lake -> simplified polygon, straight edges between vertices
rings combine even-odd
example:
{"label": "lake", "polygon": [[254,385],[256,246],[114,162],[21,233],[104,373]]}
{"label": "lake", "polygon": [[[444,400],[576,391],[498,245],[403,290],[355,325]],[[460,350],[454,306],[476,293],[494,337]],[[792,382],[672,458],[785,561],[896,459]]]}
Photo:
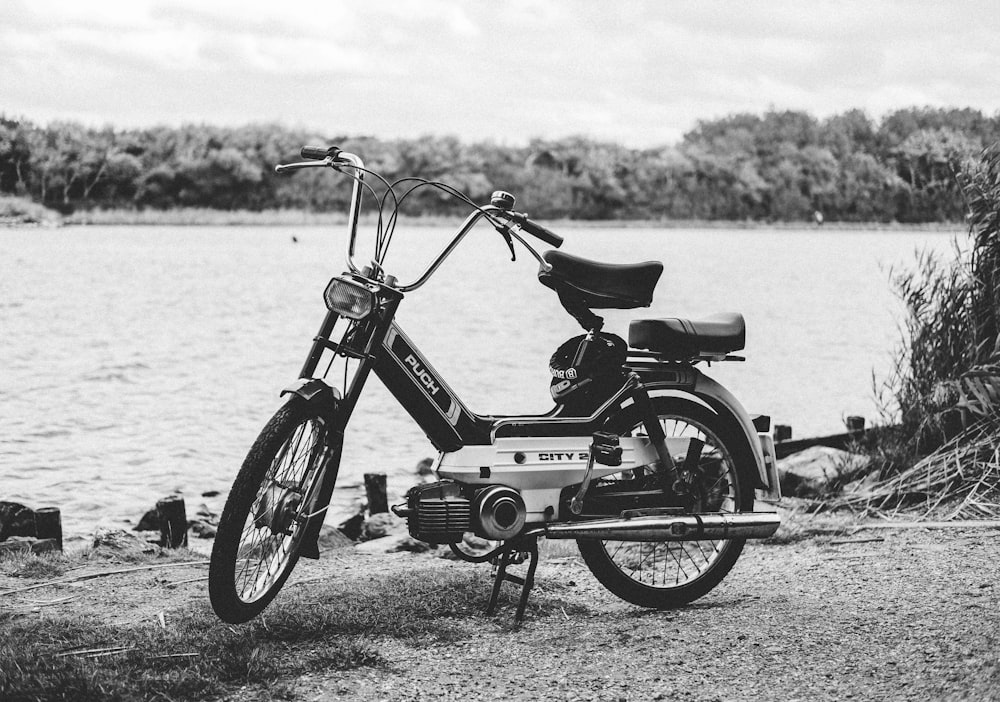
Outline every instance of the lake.
{"label": "lake", "polygon": [[[78,535],[139,518],[158,499],[177,490],[184,495],[190,516],[202,502],[217,512],[249,445],[281,400],[277,393],[296,377],[324,313],[322,292],[329,278],[343,269],[343,228],[91,227],[0,230],[0,499],[62,508],[65,533]],[[955,233],[900,230],[871,232],[824,229],[675,229],[563,226],[564,251],[607,262],[663,261],[665,268],[652,309],[606,312],[606,330],[627,336],[628,319],[647,316],[695,316],[738,310],[747,318],[746,363],[715,364],[707,373],[729,387],[751,412],[767,413],[802,437],[841,431],[846,414],[878,418],[871,379],[886,376],[899,335],[900,307],[889,286],[889,268],[910,266],[917,248],[949,249]],[[424,288],[409,294],[397,316],[401,325],[471,409],[485,413],[535,413],[549,409],[547,361],[560,342],[581,332],[551,291],[536,281],[536,264],[524,253],[512,264],[507,247],[490,227],[478,227]],[[350,424],[335,509],[344,515],[358,497],[363,472],[387,472],[391,498],[413,485],[416,461],[434,453],[424,435],[375,380]],[[447,228],[401,226],[386,264],[404,283],[414,279],[449,236]]]}

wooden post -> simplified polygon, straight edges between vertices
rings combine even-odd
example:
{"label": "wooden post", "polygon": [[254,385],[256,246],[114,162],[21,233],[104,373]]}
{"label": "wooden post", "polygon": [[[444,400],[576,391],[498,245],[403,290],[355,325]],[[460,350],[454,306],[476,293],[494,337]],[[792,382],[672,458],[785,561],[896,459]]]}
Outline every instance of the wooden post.
{"label": "wooden post", "polygon": [[63,537],[61,523],[61,513],[58,507],[46,507],[35,510],[34,514],[35,516],[36,538],[40,540],[45,539],[54,539],[59,551],[63,551]]}
{"label": "wooden post", "polygon": [[865,418],[860,416],[849,416],[844,420],[849,433],[854,434],[862,434],[865,430]]}
{"label": "wooden post", "polygon": [[188,545],[186,510],[183,498],[178,495],[172,495],[158,501],[156,507],[160,523],[160,545],[170,549]]}
{"label": "wooden post", "polygon": [[368,504],[368,510],[370,515],[389,512],[388,505],[386,481],[386,474],[381,474],[365,473],[364,479]]}
{"label": "wooden post", "polygon": [[792,437],[792,427],[789,425],[775,424],[773,432],[773,437],[776,442],[789,441]]}

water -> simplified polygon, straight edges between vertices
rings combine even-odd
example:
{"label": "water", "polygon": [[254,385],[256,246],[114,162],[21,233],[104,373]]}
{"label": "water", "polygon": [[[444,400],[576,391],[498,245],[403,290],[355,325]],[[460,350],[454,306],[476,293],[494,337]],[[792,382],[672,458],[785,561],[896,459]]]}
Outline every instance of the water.
{"label": "water", "polygon": [[[342,232],[323,228],[97,227],[0,231],[0,499],[61,507],[67,534],[89,533],[98,525],[123,525],[175,490],[183,492],[191,513],[202,501],[217,512],[247,449],[280,400],[277,392],[296,377],[324,312],[320,294],[330,276],[342,270]],[[630,317],[694,315],[741,310],[747,319],[747,364],[716,364],[708,372],[730,388],[751,412],[765,412],[803,436],[841,431],[844,414],[876,415],[871,374],[886,375],[900,310],[888,284],[888,266],[910,263],[917,247],[948,248],[954,235],[928,232],[847,232],[828,230],[675,230],[565,227],[566,251],[604,261],[662,260],[666,267],[651,310],[608,311],[606,329],[626,336]],[[488,228],[477,229],[427,285],[404,300],[398,321],[471,409],[489,414],[542,412],[549,409],[547,359],[560,342],[580,332],[550,290],[536,283],[534,263],[525,255],[512,264],[503,241]],[[427,439],[375,380],[349,427],[336,508],[343,513],[358,496],[363,472],[387,472],[391,495],[400,495],[412,484],[415,462],[434,453]],[[447,229],[427,227],[400,231],[387,264],[404,281],[412,280],[449,234]]]}

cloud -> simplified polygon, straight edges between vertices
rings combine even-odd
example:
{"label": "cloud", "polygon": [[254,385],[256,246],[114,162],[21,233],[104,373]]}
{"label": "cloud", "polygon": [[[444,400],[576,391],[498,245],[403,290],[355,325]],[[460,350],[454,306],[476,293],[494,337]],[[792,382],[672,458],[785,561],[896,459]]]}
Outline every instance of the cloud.
{"label": "cloud", "polygon": [[63,0],[8,0],[0,11],[0,110],[37,119],[68,117],[127,125],[188,120],[225,123],[275,120],[385,136],[454,133],[462,137],[513,140],[580,133],[644,146],[675,140],[699,119],[772,107],[807,110],[822,117],[858,106],[874,115],[912,104],[972,106],[992,113],[1000,107],[1000,17],[992,5],[877,0],[803,3],[780,0],[768,3],[631,1],[614,4],[564,0],[514,0],[502,4],[423,0],[362,4],[319,0],[279,3],[269,0],[138,0],[82,3]]}

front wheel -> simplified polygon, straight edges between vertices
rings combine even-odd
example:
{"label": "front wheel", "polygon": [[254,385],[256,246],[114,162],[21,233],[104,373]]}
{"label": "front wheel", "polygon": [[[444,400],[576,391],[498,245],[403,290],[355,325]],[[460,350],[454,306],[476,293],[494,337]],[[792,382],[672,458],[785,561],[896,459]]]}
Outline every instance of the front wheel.
{"label": "front wheel", "polygon": [[209,590],[211,603],[217,615],[226,622],[242,623],[259,614],[277,594],[297,562],[304,537],[311,519],[322,518],[320,500],[321,483],[328,481],[326,494],[336,476],[340,454],[332,449],[330,423],[311,405],[299,397],[292,397],[267,423],[250,450],[237,476],[221,516],[210,563]]}
{"label": "front wheel", "polygon": [[[640,606],[662,609],[684,605],[704,595],[722,581],[736,562],[745,544],[744,538],[696,541],[634,542],[589,539],[577,541],[585,563],[599,582],[618,597]],[[754,458],[744,437],[735,433],[710,410],[691,400],[662,396],[652,401],[672,455],[679,462],[683,462],[692,444],[700,450],[693,487],[696,492],[699,512],[752,512]],[[651,466],[607,476],[591,487],[611,497],[616,491],[627,492],[640,480],[653,485],[661,484],[659,480]],[[616,430],[624,436],[645,436],[644,424],[633,408],[627,408],[620,417]],[[661,506],[671,506],[664,494]]]}

